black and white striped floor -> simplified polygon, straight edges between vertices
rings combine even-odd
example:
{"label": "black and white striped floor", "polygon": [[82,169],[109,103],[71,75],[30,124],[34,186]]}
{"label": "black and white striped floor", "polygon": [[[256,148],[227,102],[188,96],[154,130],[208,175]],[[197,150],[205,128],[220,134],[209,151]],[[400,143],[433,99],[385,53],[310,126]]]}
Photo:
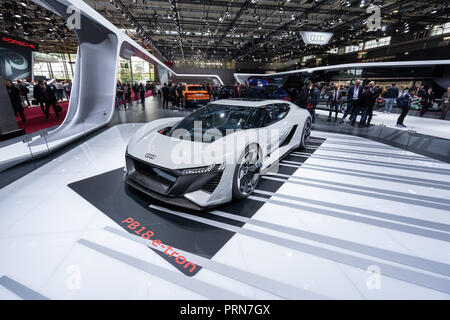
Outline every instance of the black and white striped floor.
{"label": "black and white striped floor", "polygon": [[[125,146],[130,136],[142,124],[128,124],[115,126],[8,186],[0,190],[0,299],[11,299],[290,299],[448,299],[450,290],[450,216],[450,165],[362,138],[328,133],[316,132],[307,150],[293,152],[281,161],[278,172],[264,176],[253,194],[244,201],[231,203],[201,214],[149,202],[124,189],[122,178]],[[152,229],[157,238],[197,265],[195,272],[190,273],[145,239],[126,229],[121,222],[129,216]]]}

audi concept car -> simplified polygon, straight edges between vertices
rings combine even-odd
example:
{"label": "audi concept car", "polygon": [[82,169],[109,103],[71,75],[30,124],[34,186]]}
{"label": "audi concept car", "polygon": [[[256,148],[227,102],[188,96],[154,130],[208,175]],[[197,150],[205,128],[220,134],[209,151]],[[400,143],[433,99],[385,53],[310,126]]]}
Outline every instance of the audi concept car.
{"label": "audi concept car", "polygon": [[242,199],[250,195],[257,185],[260,176],[277,167],[279,161],[293,149],[306,147],[311,133],[311,118],[309,112],[288,101],[273,100],[228,99],[211,102],[183,118],[165,118],[150,122],[137,130],[128,143],[126,154],[125,180],[128,185],[156,199],[178,206],[199,210],[218,205],[236,199]]}

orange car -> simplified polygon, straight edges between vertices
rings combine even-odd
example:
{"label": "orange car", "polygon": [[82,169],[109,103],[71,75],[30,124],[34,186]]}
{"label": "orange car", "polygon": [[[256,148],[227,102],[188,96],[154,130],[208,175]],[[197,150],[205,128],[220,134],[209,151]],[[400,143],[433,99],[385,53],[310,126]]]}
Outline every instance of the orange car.
{"label": "orange car", "polygon": [[187,107],[194,104],[206,104],[210,101],[210,97],[208,91],[204,90],[202,85],[187,85],[183,87],[183,94],[185,101],[185,107]]}

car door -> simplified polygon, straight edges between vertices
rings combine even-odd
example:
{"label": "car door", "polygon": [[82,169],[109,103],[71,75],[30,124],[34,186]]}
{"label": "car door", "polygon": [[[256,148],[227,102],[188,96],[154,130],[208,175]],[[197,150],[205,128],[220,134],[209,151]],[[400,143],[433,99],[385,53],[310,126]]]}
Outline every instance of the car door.
{"label": "car door", "polygon": [[267,132],[267,154],[269,155],[285,145],[284,143],[288,137],[291,131],[296,129],[289,122],[287,118],[290,108],[289,104],[275,104],[267,105],[266,108],[267,115],[265,121],[265,128]]}

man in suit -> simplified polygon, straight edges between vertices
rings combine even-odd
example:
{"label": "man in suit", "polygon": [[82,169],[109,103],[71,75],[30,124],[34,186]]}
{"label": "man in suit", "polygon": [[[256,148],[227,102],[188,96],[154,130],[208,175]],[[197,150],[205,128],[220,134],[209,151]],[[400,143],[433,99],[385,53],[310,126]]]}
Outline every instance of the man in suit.
{"label": "man in suit", "polygon": [[353,116],[354,111],[357,106],[359,98],[363,91],[363,89],[361,86],[360,80],[355,80],[355,85],[350,87],[347,93],[347,107],[341,120],[342,124],[349,113],[351,118],[352,114]]}
{"label": "man in suit", "polygon": [[329,105],[330,110],[329,112],[329,116],[327,121],[330,122],[332,117],[333,109],[335,112],[335,121],[337,120],[338,112],[338,108],[341,102],[342,98],[342,92],[339,88],[337,84],[335,84],[333,90],[329,92],[328,100],[327,101],[327,108]]}
{"label": "man in suit", "polygon": [[359,99],[355,105],[355,109],[350,119],[351,119],[351,125],[354,125],[356,121],[357,116],[361,111],[361,118],[359,123],[359,127],[365,127],[366,118],[369,107],[372,102],[373,96],[373,95],[370,90],[369,86],[366,86],[363,91],[359,96]]}
{"label": "man in suit", "polygon": [[168,104],[170,96],[170,89],[166,82],[164,85],[162,89],[163,105],[163,109],[168,108]]}
{"label": "man in suit", "polygon": [[369,126],[373,116],[373,111],[374,105],[376,101],[380,94],[380,90],[375,86],[375,82],[373,81],[372,80],[369,84],[369,91],[372,96],[372,98],[368,106],[368,112],[367,114],[368,116],[366,125]]}

